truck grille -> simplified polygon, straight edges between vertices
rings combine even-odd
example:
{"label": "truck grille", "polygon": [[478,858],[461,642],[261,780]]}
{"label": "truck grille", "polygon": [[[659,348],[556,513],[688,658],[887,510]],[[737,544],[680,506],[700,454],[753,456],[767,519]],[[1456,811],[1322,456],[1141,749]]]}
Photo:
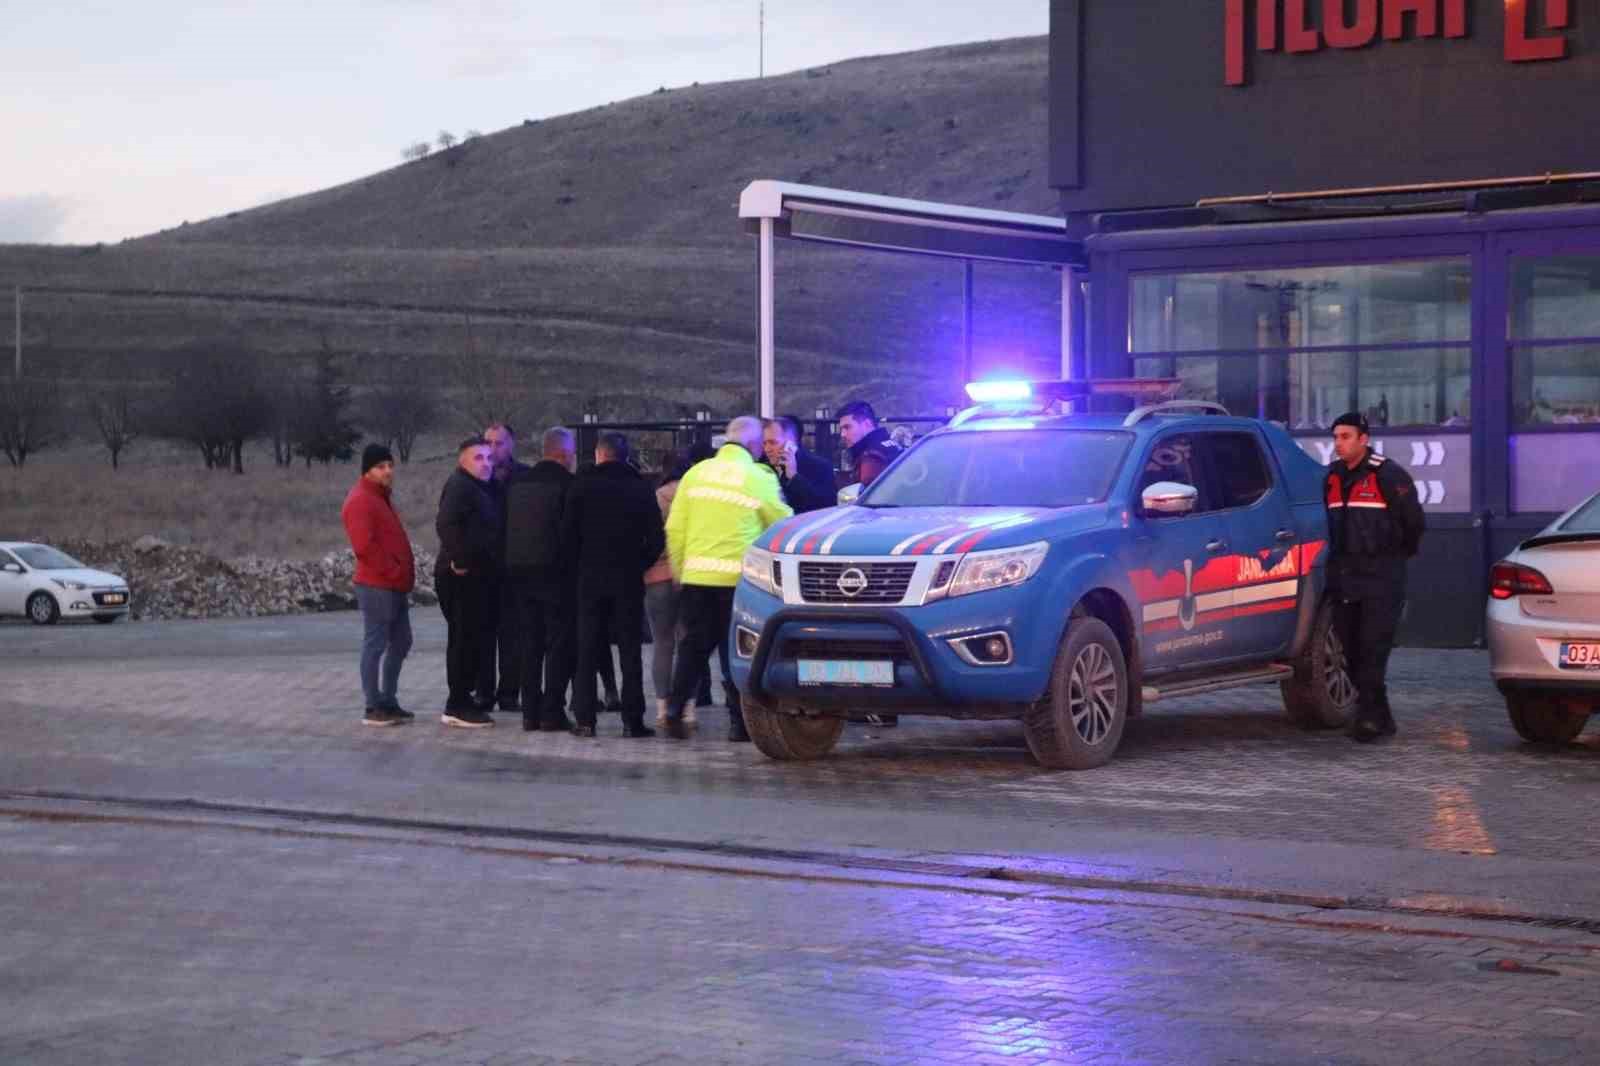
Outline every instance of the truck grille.
{"label": "truck grille", "polygon": [[851,659],[869,660],[874,659],[905,659],[910,657],[905,645],[900,639],[878,640],[836,640],[809,638],[792,638],[784,641],[781,650],[781,658],[794,660],[803,659],[828,660]]}
{"label": "truck grille", "polygon": [[[803,601],[810,603],[849,604],[899,604],[904,600],[916,568],[916,562],[800,562],[799,567],[800,594]],[[844,590],[852,586],[848,580],[841,585],[841,580],[847,573],[855,578],[860,590],[852,594]]]}

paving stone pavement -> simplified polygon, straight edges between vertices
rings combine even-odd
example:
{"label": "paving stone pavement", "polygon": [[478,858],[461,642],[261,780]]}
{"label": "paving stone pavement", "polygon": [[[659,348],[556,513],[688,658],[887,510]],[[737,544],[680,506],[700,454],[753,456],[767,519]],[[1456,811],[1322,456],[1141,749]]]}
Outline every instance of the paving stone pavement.
{"label": "paving stone pavement", "polygon": [[[1336,1064],[1589,1063],[1600,1061],[1600,954],[1579,944],[1534,947],[1500,938],[1330,929],[1150,900],[1108,903],[603,865],[467,847],[206,826],[66,822],[0,817],[0,1004],[0,1062],[15,1066],[123,1063],[210,1066],[503,1066],[556,1063],[1332,1063]],[[1503,957],[1543,972],[1500,972]]]}
{"label": "paving stone pavement", "polygon": [[[872,812],[976,813],[999,822],[1295,842],[1385,847],[1427,853],[1591,862],[1600,860],[1600,835],[1591,832],[1594,789],[1600,784],[1600,724],[1559,753],[1523,745],[1513,732],[1488,677],[1484,652],[1401,649],[1395,656],[1390,686],[1403,733],[1384,747],[1360,747],[1335,734],[1306,734],[1288,723],[1272,685],[1161,705],[1130,725],[1115,761],[1091,773],[1048,773],[1030,761],[1018,725],[903,718],[900,730],[849,729],[835,756],[814,764],[776,764],[721,739],[721,712],[708,714],[700,736],[690,743],[619,741],[615,718],[603,718],[601,741],[521,732],[510,714],[493,730],[467,733],[442,729],[433,715],[442,700],[442,627],[434,611],[417,612],[418,643],[402,679],[402,696],[422,717],[405,730],[363,729],[355,696],[354,659],[360,629],[353,615],[214,623],[150,623],[113,627],[0,627],[0,714],[20,743],[0,751],[0,787],[125,785],[159,793],[162,780],[191,794],[251,798],[267,792],[419,810],[444,783],[614,789],[690,806],[727,801],[801,802],[831,808],[839,818]],[[395,781],[416,787],[385,795]]]}

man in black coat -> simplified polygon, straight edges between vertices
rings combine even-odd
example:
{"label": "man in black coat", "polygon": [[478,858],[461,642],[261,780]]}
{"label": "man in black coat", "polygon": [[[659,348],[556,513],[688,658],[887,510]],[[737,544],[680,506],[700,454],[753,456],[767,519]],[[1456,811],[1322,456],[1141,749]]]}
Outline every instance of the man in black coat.
{"label": "man in black coat", "polygon": [[643,575],[665,550],[665,532],[653,489],[628,462],[628,439],[617,432],[602,434],[595,452],[595,467],[577,476],[569,492],[563,517],[564,544],[577,569],[577,657],[573,686],[574,736],[594,737],[596,714],[595,671],[600,655],[609,656],[613,637],[620,653],[623,737],[652,737],[655,731],[642,724],[645,711],[642,674]]}
{"label": "man in black coat", "polygon": [[852,457],[853,481],[865,487],[890,463],[900,456],[904,449],[893,438],[887,430],[879,426],[876,414],[871,404],[864,401],[854,401],[840,408],[838,414],[838,427],[840,438]]}
{"label": "man in black coat", "polygon": [[781,415],[764,423],[763,449],[765,461],[776,473],[786,502],[798,514],[834,506],[838,502],[833,467],[824,459],[805,449],[801,443],[801,427],[798,419],[790,415]]}
{"label": "man in black coat", "polygon": [[492,473],[491,448],[482,437],[471,437],[459,445],[457,466],[443,486],[436,521],[440,545],[435,568],[435,584],[440,607],[448,623],[446,667],[448,696],[442,720],[447,725],[477,729],[494,724],[492,718],[474,701],[473,690],[481,670],[483,645],[490,630],[496,584],[501,572],[501,521],[496,497],[488,483]]}
{"label": "man in black coat", "polygon": [[541,461],[530,467],[519,463],[504,484],[506,539],[506,573],[516,595],[516,623],[522,639],[518,658],[523,666],[520,698],[524,730],[567,731],[571,726],[565,711],[566,690],[572,678],[575,652],[574,612],[576,593],[574,568],[563,543],[565,502],[574,480],[576,461],[574,433],[563,427],[554,427],[543,433]]}
{"label": "man in black coat", "polygon": [[[521,626],[520,601],[524,598],[520,578],[507,572],[497,584],[493,607],[490,639],[484,641],[483,659],[477,691],[480,704],[496,700],[500,710],[518,710],[522,683],[521,654],[525,639]],[[515,473],[531,469],[517,460],[515,454],[517,441],[515,430],[509,424],[497,422],[486,428],[482,435],[491,447],[492,474],[489,483],[500,505],[503,521],[507,485]]]}

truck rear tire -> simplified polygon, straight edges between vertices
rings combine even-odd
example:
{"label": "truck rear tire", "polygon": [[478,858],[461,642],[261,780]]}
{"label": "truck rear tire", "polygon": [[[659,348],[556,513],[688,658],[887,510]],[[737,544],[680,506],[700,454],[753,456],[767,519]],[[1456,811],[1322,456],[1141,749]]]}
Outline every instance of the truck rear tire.
{"label": "truck rear tire", "polygon": [[755,747],[771,759],[783,761],[804,761],[818,759],[828,754],[835,746],[844,726],[844,719],[833,717],[804,717],[771,709],[755,702],[746,693],[741,703],[746,728]]}
{"label": "truck rear tire", "polygon": [[1070,622],[1054,664],[1050,688],[1044,699],[1030,707],[1023,718],[1025,739],[1036,760],[1045,768],[1082,770],[1102,766],[1112,758],[1120,742],[1127,719],[1129,684],[1123,650],[1111,628],[1097,618],[1081,617]]}
{"label": "truck rear tire", "polygon": [[1333,609],[1331,603],[1323,603],[1318,610],[1307,649],[1291,663],[1295,676],[1280,683],[1285,708],[1292,721],[1306,730],[1338,729],[1348,725],[1357,705],[1357,690],[1349,674],[1346,656],[1333,625]]}

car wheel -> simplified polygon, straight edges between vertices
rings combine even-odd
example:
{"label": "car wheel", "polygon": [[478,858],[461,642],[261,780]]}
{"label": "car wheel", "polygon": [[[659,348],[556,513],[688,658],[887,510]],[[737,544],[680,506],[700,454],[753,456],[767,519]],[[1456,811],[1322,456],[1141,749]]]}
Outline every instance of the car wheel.
{"label": "car wheel", "polygon": [[1529,692],[1513,692],[1504,694],[1509,718],[1519,735],[1527,742],[1565,747],[1583,731],[1589,715],[1588,711],[1561,697]]}
{"label": "car wheel", "polygon": [[1026,741],[1037,762],[1048,768],[1081,770],[1101,766],[1112,758],[1121,740],[1127,719],[1128,681],[1123,649],[1112,630],[1099,619],[1084,617],[1071,621],[1053,666],[1050,689],[1045,698],[1029,708],[1023,720]]}
{"label": "car wheel", "polygon": [[53,596],[46,592],[40,591],[29,597],[26,604],[27,614],[30,620],[37,625],[53,625],[59,620],[60,614],[59,606]]}
{"label": "car wheel", "polygon": [[1347,725],[1357,705],[1358,693],[1349,672],[1347,658],[1334,626],[1332,605],[1325,603],[1319,608],[1307,649],[1293,662],[1294,676],[1280,683],[1285,708],[1292,721],[1308,730],[1337,729]]}
{"label": "car wheel", "polygon": [[110,624],[114,623],[119,619],[120,615],[97,615],[92,617],[96,623],[103,624]]}
{"label": "car wheel", "polygon": [[835,746],[844,726],[844,719],[833,717],[805,717],[772,709],[755,702],[746,693],[742,700],[742,711],[747,731],[756,748],[771,759],[783,761],[802,761],[818,759],[828,754]]}

